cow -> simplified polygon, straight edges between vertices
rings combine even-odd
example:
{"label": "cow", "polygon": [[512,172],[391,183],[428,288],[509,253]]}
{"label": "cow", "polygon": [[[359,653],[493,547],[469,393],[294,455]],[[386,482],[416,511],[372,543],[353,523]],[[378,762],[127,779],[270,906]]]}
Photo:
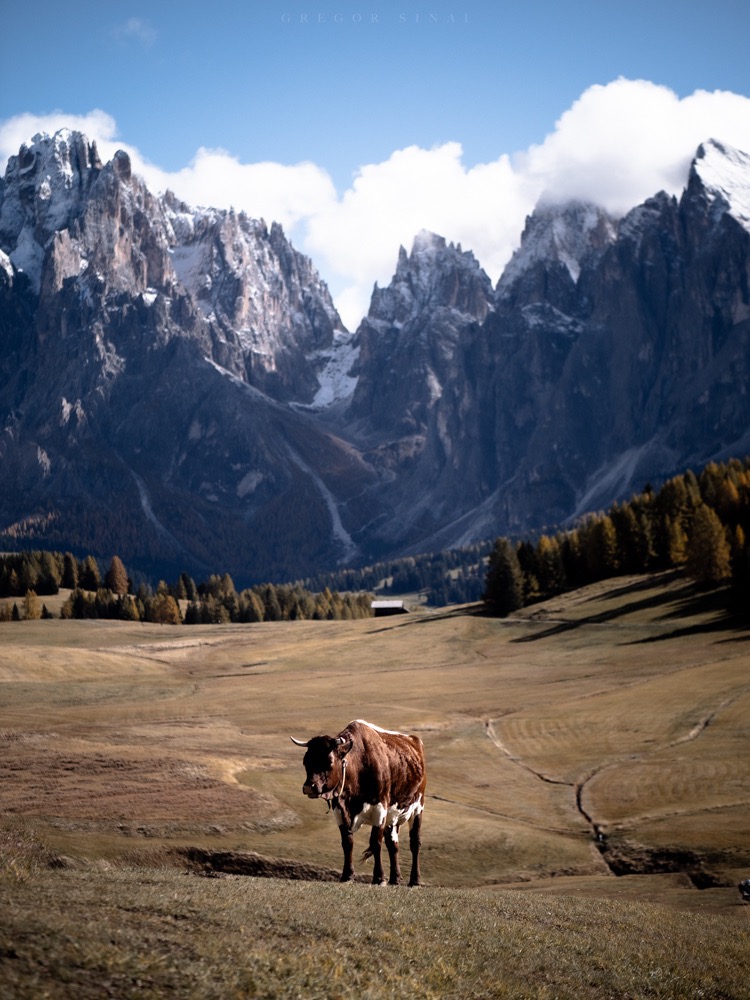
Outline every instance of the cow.
{"label": "cow", "polygon": [[320,735],[304,741],[290,737],[296,745],[306,748],[303,764],[307,776],[301,791],[311,799],[323,799],[333,811],[339,826],[344,857],[341,882],[350,882],[354,879],[353,836],[362,825],[372,826],[369,846],[361,861],[373,857],[372,885],[382,885],[385,879],[381,856],[382,843],[385,838],[390,864],[389,884],[398,885],[401,879],[398,857],[400,827],[408,825],[412,861],[409,886],[421,885],[420,863],[421,825],[425,799],[426,771],[423,743],[419,737],[383,729],[360,719],[351,722],[335,737]]}

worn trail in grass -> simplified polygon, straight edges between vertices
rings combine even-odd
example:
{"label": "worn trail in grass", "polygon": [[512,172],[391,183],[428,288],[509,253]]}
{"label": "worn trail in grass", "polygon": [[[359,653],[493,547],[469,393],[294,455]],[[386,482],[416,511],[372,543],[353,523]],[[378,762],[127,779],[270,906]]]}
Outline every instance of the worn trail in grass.
{"label": "worn trail in grass", "polygon": [[115,859],[142,851],[193,844],[218,851],[248,851],[336,869],[341,864],[338,834],[324,807],[301,796],[301,758],[287,737],[336,732],[357,716],[423,735],[430,769],[424,835],[424,872],[432,886],[532,885],[541,878],[588,878],[605,893],[615,890],[612,872],[676,871],[711,889],[694,892],[690,906],[732,910],[735,878],[750,862],[750,761],[745,720],[750,706],[750,642],[743,631],[676,577],[627,579],[593,586],[499,621],[459,612],[353,622],[297,622],[242,626],[174,628],[99,622],[29,622],[4,625],[0,662],[0,776],[6,829],[30,830],[57,853],[80,859]]}

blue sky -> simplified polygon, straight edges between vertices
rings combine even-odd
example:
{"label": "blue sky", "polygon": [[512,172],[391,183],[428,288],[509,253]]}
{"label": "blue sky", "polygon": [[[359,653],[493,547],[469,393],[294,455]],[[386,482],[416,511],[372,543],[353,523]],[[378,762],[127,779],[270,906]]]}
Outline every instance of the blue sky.
{"label": "blue sky", "polygon": [[[571,179],[584,160],[612,174],[608,155],[623,160],[633,148],[642,184],[623,182],[621,204],[609,190],[600,199],[621,212],[652,183],[679,186],[677,175],[707,128],[730,143],[750,145],[750,102],[729,97],[750,98],[750,5],[744,0],[717,0],[713,3],[565,0],[397,2],[382,0],[299,3],[227,0],[136,3],[30,0],[4,7],[0,40],[0,154],[7,156],[35,129],[84,124],[108,153],[111,144],[128,148],[151,187],[171,186],[190,201],[219,203],[223,194],[253,215],[278,216],[299,246],[311,255],[343,304],[350,326],[364,310],[373,280],[388,281],[401,241],[408,246],[415,227],[437,228],[475,251],[494,279],[518,238],[524,216],[541,193],[559,188],[561,196],[580,196]],[[660,148],[644,165],[642,144]],[[369,238],[373,245],[369,254],[358,245]],[[662,146],[675,149],[672,163]]]}

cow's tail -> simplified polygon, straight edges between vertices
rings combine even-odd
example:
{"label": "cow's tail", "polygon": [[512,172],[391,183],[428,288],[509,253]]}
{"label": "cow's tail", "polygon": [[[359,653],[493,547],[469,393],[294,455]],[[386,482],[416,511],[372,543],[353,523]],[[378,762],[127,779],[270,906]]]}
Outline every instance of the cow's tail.
{"label": "cow's tail", "polygon": [[363,854],[360,860],[360,863],[364,863],[373,857],[373,853],[372,849],[368,847]]}

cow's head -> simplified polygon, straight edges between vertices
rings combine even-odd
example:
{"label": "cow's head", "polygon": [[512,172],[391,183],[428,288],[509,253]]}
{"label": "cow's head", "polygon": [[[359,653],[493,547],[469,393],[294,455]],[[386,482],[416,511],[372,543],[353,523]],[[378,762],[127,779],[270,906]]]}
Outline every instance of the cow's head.
{"label": "cow's head", "polygon": [[305,742],[291,738],[295,744],[307,748],[303,761],[307,777],[302,789],[304,794],[311,798],[332,799],[336,794],[340,794],[343,784],[346,755],[352,750],[352,741],[342,737],[316,736]]}

